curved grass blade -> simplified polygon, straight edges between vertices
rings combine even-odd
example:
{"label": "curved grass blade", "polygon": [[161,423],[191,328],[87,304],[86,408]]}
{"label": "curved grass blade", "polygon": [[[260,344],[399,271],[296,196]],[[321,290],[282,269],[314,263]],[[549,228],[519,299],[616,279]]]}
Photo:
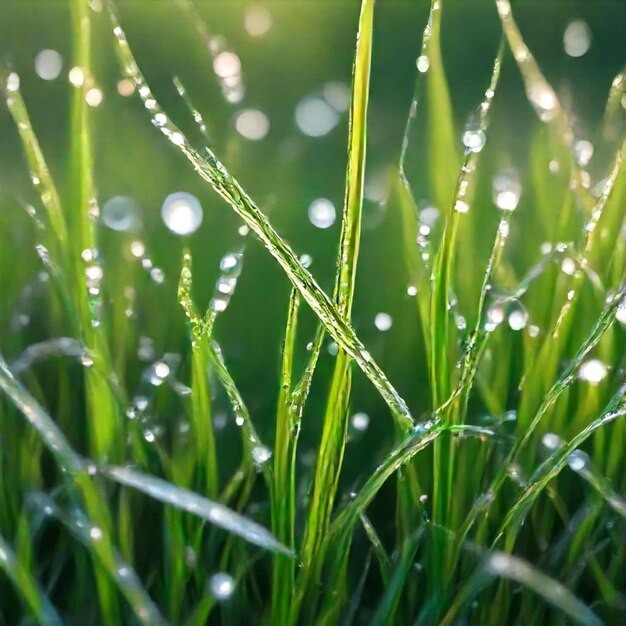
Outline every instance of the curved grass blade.
{"label": "curved grass blade", "polygon": [[62,620],[46,596],[37,583],[19,561],[16,554],[2,536],[0,536],[0,570],[4,571],[26,603],[41,626],[62,626]]}
{"label": "curved grass blade", "polygon": [[490,583],[493,578],[506,578],[519,583],[533,591],[547,602],[566,614],[573,622],[586,626],[602,626],[602,622],[593,611],[560,582],[548,576],[521,558],[502,552],[491,552],[484,559],[474,574],[466,584],[461,593],[441,623],[446,626],[455,623],[456,614],[474,598],[478,592]]}
{"label": "curved grass blade", "polygon": [[[597,430],[607,424],[611,423],[619,417],[626,415],[626,387],[622,387],[611,400],[601,415],[592,422],[569,442],[561,446],[545,461],[535,471],[526,488],[507,513],[492,544],[494,547],[504,535],[505,531],[511,526],[514,534],[519,529],[530,508],[542,491],[559,473],[567,464],[571,454],[576,450]],[[511,537],[507,540],[510,544]]]}
{"label": "curved grass blade", "polygon": [[29,502],[47,515],[52,515],[57,519],[79,540],[104,568],[109,576],[114,580],[131,607],[139,622],[147,626],[166,626],[167,622],[160,613],[156,605],[147,593],[133,568],[121,556],[114,548],[104,552],[94,548],[94,544],[103,540],[102,531],[99,527],[91,525],[87,517],[78,509],[74,509],[69,513],[61,509],[52,498],[42,492],[29,494]]}
{"label": "curved grass blade", "polygon": [[282,544],[266,529],[255,522],[246,518],[225,506],[185,489],[179,487],[159,478],[142,473],[129,467],[113,466],[105,466],[100,470],[103,475],[114,481],[142,492],[162,502],[200,517],[221,528],[244,539],[249,542],[271,551],[291,556],[292,552]]}
{"label": "curved grass blade", "polygon": [[231,206],[263,243],[270,253],[274,257],[333,338],[356,362],[382,395],[401,429],[405,431],[412,426],[413,421],[406,404],[361,342],[351,325],[345,322],[328,296],[319,286],[309,271],[303,266],[287,243],[279,236],[266,217],[210,149],[205,150],[207,156],[203,156],[191,146],[184,135],[161,109],[139,69],[120,25],[109,1],[108,6],[110,10],[117,50],[125,73],[134,82],[155,125],[190,161],[199,175]]}
{"label": "curved grass blade", "polygon": [[368,626],[384,626],[388,624],[396,623],[396,611],[408,576],[416,555],[419,545],[424,534],[425,527],[422,526],[406,539],[403,545],[396,565],[388,585],[385,585],[385,589],[380,602]]}

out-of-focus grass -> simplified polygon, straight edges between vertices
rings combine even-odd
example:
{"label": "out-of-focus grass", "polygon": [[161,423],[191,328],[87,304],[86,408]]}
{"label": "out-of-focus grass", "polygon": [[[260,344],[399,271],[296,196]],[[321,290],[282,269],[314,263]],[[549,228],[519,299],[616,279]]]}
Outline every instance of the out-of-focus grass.
{"label": "out-of-focus grass", "polygon": [[[199,129],[186,134],[176,125],[145,78],[112,2],[95,15],[84,0],[72,1],[74,62],[85,78],[71,95],[69,192],[64,194],[46,163],[14,70],[3,68],[0,86],[23,145],[25,160],[39,198],[31,213],[33,238],[43,266],[46,341],[33,342],[25,330],[1,345],[0,461],[0,616],[5,623],[80,624],[455,624],[620,623],[626,614],[624,532],[624,362],[625,284],[623,72],[615,78],[598,135],[590,174],[571,118],[523,38],[508,0],[494,3],[503,30],[483,96],[459,143],[442,55],[442,0],[433,0],[424,34],[415,88],[399,160],[389,171],[391,195],[386,200],[409,278],[407,298],[415,298],[414,329],[422,340],[407,369],[423,358],[429,380],[415,380],[426,415],[414,415],[363,341],[352,317],[362,230],[371,61],[376,39],[374,0],[362,0],[354,62],[345,191],[334,291],[331,297],[232,173],[238,166],[227,169],[214,149],[202,115],[180,79],[173,84]],[[131,360],[144,322],[156,333],[171,332],[154,305],[137,321],[130,300],[141,299],[149,290],[119,253],[101,245],[92,139],[94,124],[86,99],[93,84],[92,24],[96,19],[114,33],[110,41],[153,124],[199,175],[241,219],[244,245],[222,259],[218,283],[203,315],[197,291],[207,269],[193,264],[189,240],[183,252],[177,300],[188,329],[175,337],[181,354],[151,355],[142,373]],[[228,352],[219,347],[220,321],[247,263],[248,232],[262,242],[289,284],[277,388],[263,389],[277,407],[272,441],[267,418],[249,406]],[[516,172],[501,165],[519,161],[491,150],[490,114],[498,102],[502,68],[515,69],[537,116],[523,188]],[[387,406],[389,438],[374,450],[363,446],[351,414],[364,406],[352,387],[357,365]],[[407,155],[422,146],[429,164],[420,174],[427,191],[413,184]],[[205,44],[212,36],[192,2],[177,2]],[[312,464],[299,436],[302,425],[317,424],[317,459]],[[307,305],[317,326],[305,353],[300,325]],[[357,483],[347,487],[342,480],[347,460],[360,471]],[[225,406],[237,426],[217,437]],[[332,341],[332,369],[318,367],[329,337]],[[0,280],[10,285],[9,259],[1,255]],[[324,401],[314,404],[309,397],[313,385],[323,388]],[[140,241],[132,252],[155,270]],[[420,204],[427,192],[438,213]],[[384,422],[384,409],[368,411]],[[248,359],[245,368],[267,367]]]}

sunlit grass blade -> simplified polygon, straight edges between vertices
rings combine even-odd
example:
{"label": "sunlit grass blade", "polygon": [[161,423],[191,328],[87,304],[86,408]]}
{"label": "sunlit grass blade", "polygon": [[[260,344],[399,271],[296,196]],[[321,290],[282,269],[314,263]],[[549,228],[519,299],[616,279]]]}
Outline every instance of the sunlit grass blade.
{"label": "sunlit grass blade", "polygon": [[[350,111],[346,182],[341,233],[338,255],[334,296],[337,311],[343,321],[350,323],[360,242],[364,179],[365,173],[367,116],[373,35],[374,0],[362,0],[353,73],[352,94]],[[323,540],[329,526],[339,481],[345,448],[349,402],[351,389],[351,357],[341,346],[337,354],[325,410],[322,435],[316,462],[312,495],[300,555],[303,564],[298,591],[300,597],[307,585],[317,583],[324,558]]]}
{"label": "sunlit grass blade", "polygon": [[[468,149],[458,178],[453,201],[449,204],[442,239],[433,267],[430,316],[430,338],[429,371],[433,411],[444,405],[454,389],[453,373],[458,356],[452,354],[455,349],[456,329],[451,320],[451,299],[458,233],[460,220],[470,209],[476,183],[476,174],[480,151]],[[452,484],[454,473],[454,443],[450,433],[445,433],[434,443],[433,460],[433,522],[449,528],[451,512]],[[478,128],[484,138],[489,122],[489,114],[500,76],[503,49],[501,45],[494,62],[489,84],[477,113]],[[446,569],[450,559],[448,552],[449,542],[436,540],[432,550],[433,566],[433,587],[441,593],[444,588],[443,579],[447,579]],[[457,424],[462,414],[452,405],[437,413],[445,424]],[[499,229],[485,279],[491,274],[500,252],[504,231]],[[465,368],[470,376],[475,360],[479,357],[477,349],[469,354]],[[479,309],[484,305],[484,297],[480,298]]]}
{"label": "sunlit grass blade", "polygon": [[224,505],[172,484],[159,478],[142,473],[129,467],[109,466],[101,468],[102,474],[114,481],[142,492],[160,501],[200,517],[230,533],[237,535],[249,542],[274,552],[291,555],[291,551],[277,540],[267,529],[235,512]]}
{"label": "sunlit grass blade", "polygon": [[405,401],[400,396],[357,336],[352,326],[344,320],[328,296],[320,287],[308,270],[302,265],[288,244],[279,236],[266,217],[211,150],[207,148],[204,156],[191,146],[184,135],[161,109],[139,69],[129,46],[124,31],[111,10],[116,46],[124,70],[129,79],[133,80],[154,124],[190,161],[199,175],[229,204],[261,241],[283,269],[291,281],[324,325],[328,332],[349,356],[353,358],[379,391],[389,406],[400,427],[405,430],[411,426],[413,421]]}
{"label": "sunlit grass blade", "polygon": [[[33,182],[39,194],[46,213],[46,219],[55,235],[56,241],[55,254],[63,254],[68,238],[68,229],[61,202],[57,189],[34,131],[19,87],[20,81],[18,74],[4,68],[0,74],[0,89],[5,97],[8,108],[19,132]],[[63,259],[56,259],[63,265]]]}
{"label": "sunlit grass blade", "polygon": [[[282,348],[282,355],[280,373],[280,386],[276,419],[275,443],[271,489],[272,525],[275,536],[291,549],[295,549],[296,496],[295,491],[295,459],[299,425],[293,423],[291,412],[292,384],[293,365],[300,298],[296,290],[292,289],[289,300],[288,311]],[[287,620],[295,578],[294,564],[284,558],[273,562],[272,604],[271,613],[273,623],[283,623]]]}
{"label": "sunlit grass blade", "polygon": [[0,568],[12,582],[15,588],[24,600],[41,626],[61,626],[63,622],[55,609],[37,583],[19,561],[14,551],[0,535]]}

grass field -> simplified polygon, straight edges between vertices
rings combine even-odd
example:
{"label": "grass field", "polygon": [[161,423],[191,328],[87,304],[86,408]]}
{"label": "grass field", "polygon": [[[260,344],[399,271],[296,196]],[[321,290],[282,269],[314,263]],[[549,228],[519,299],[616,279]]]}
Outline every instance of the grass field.
{"label": "grass field", "polygon": [[[157,22],[187,34],[162,46],[190,47],[188,66],[140,46],[136,6],[123,2],[66,0],[59,15],[67,17],[69,61],[45,126],[46,101],[34,94],[19,53],[0,64],[4,171],[0,180],[0,625],[243,625],[622,624],[626,619],[626,160],[624,59],[616,58],[594,123],[583,122],[569,91],[557,88],[536,59],[517,18],[518,3],[500,0],[475,8],[491,20],[488,61],[472,77],[472,109],[461,126],[446,71],[446,0],[424,4],[421,22],[409,25],[419,53],[409,59],[414,87],[399,121],[380,114],[377,36],[393,14],[384,1],[365,0],[350,7],[351,89],[335,80],[296,109],[295,121],[309,141],[333,131],[341,143],[341,166],[289,139],[276,151],[254,152],[270,127],[265,113],[253,108],[255,76],[245,85],[239,57],[226,38],[213,34],[211,3],[172,0]],[[326,176],[338,183],[337,213],[326,197],[309,204],[308,220],[323,232],[314,240],[300,205]],[[272,22],[265,4],[247,6],[244,25],[250,37],[263,37]],[[584,56],[590,33],[570,21],[564,42],[569,57]],[[50,51],[34,61],[40,80],[57,80],[58,60]],[[270,2],[271,11],[314,24],[325,8],[302,4],[302,18]],[[400,130],[390,159],[377,153],[378,137]],[[609,4],[603,20],[626,18],[618,3]],[[271,83],[276,67],[266,60],[257,79]],[[530,112],[522,128],[513,112],[522,104]],[[160,209],[140,212],[157,197]],[[154,189],[169,189],[165,203]],[[212,91],[198,86],[206,74]]]}

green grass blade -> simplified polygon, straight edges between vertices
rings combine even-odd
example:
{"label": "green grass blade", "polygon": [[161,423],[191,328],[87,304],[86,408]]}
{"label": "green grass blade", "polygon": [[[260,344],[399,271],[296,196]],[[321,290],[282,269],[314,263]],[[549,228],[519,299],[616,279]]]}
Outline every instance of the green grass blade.
{"label": "green grass blade", "polygon": [[26,603],[41,626],[62,626],[62,620],[46,596],[27,570],[22,566],[13,550],[5,540],[0,535],[0,570],[4,571]]}
{"label": "green grass blade", "polygon": [[[341,234],[339,248],[334,296],[338,313],[346,324],[350,323],[361,231],[361,221],[366,152],[366,133],[373,34],[374,0],[362,0],[354,62],[348,145],[348,162]],[[300,556],[302,565],[299,594],[303,593],[307,585],[316,583],[321,571],[324,555],[322,548],[331,517],[344,455],[347,427],[348,409],[351,387],[351,356],[341,347],[337,355],[325,411],[322,436],[316,462],[312,494]]]}
{"label": "green grass blade", "polygon": [[34,493],[29,495],[29,502],[48,515],[52,515],[62,523],[87,549],[98,561],[117,585],[131,607],[139,622],[146,626],[165,626],[167,623],[160,613],[156,605],[147,593],[133,568],[118,553],[114,548],[104,552],[94,549],[94,545],[102,540],[102,530],[96,526],[91,525],[88,518],[77,509],[67,512],[63,510],[49,497],[43,493]]}
{"label": "green grass blade", "polygon": [[279,236],[266,217],[211,150],[206,149],[206,158],[191,146],[184,135],[171,121],[159,106],[138,67],[128,44],[124,31],[111,10],[117,48],[125,74],[133,80],[147,107],[154,124],[191,162],[199,175],[230,205],[262,242],[283,269],[293,284],[324,325],[327,331],[359,366],[385,399],[400,427],[405,431],[414,423],[407,406],[357,336],[351,325],[344,320],[328,296],[320,287],[308,270],[303,266],[287,243]]}
{"label": "green grass blade", "polygon": [[244,539],[249,542],[274,552],[291,555],[291,551],[277,540],[269,531],[255,522],[240,515],[226,506],[153,476],[142,473],[129,467],[109,466],[101,468],[102,474],[108,478],[128,487],[138,490],[164,503],[175,507],[200,517],[221,528]]}

